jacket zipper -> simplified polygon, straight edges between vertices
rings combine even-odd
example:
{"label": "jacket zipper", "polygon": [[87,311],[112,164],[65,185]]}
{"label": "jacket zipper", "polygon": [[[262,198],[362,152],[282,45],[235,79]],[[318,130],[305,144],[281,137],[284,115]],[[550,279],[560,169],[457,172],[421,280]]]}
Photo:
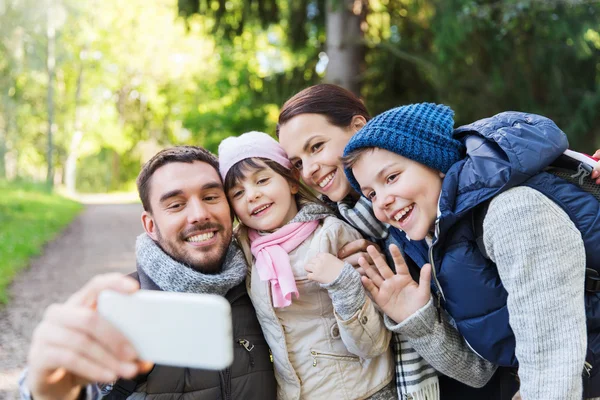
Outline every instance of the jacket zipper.
{"label": "jacket zipper", "polygon": [[438,292],[437,301],[437,305],[436,305],[438,316],[438,322],[441,322],[441,297],[446,301],[443,291],[440,284],[438,280],[434,261],[433,252],[434,247],[439,240],[439,218],[437,218],[435,222],[434,235],[434,240],[431,245],[429,249],[429,260],[431,265],[432,275],[434,279]]}
{"label": "jacket zipper", "polygon": [[255,366],[254,365],[254,358],[252,352],[255,346],[246,339],[238,339],[237,341],[241,346],[245,348],[245,349],[249,354],[251,367]]}
{"label": "jacket zipper", "polygon": [[443,291],[440,284],[438,280],[434,261],[433,252],[434,246],[438,243],[439,239],[439,219],[436,219],[435,223],[434,236],[434,240],[431,245],[429,249],[429,259],[432,269],[432,274],[438,290],[445,302],[446,300]]}
{"label": "jacket zipper", "polygon": [[360,357],[354,356],[338,355],[329,353],[319,352],[312,350],[311,349],[311,354],[313,358],[313,362],[312,366],[315,367],[317,366],[317,358],[321,356],[329,357],[342,360],[351,361],[358,361]]}
{"label": "jacket zipper", "polygon": [[227,368],[221,372],[222,386],[222,391],[224,400],[231,400],[231,368]]}

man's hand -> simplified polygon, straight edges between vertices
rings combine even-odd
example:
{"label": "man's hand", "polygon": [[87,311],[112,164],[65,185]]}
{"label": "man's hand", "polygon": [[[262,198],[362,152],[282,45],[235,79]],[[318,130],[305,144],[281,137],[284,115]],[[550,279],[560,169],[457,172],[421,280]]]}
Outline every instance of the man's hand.
{"label": "man's hand", "polygon": [[124,336],[96,312],[96,304],[99,293],[103,290],[109,289],[123,293],[132,293],[139,290],[139,284],[133,279],[117,274],[108,274],[95,277],[80,290],[74,294],[63,304],[55,304],[48,307],[41,322],[34,331],[28,358],[28,372],[26,383],[34,399],[38,400],[51,399],[76,399],[81,389],[87,384],[93,382],[112,382],[119,377],[132,378],[142,371],[151,369],[151,364],[138,362],[136,352]]}
{"label": "man's hand", "polygon": [[358,262],[365,271],[367,276],[360,277],[366,290],[370,293],[373,300],[389,317],[398,323],[400,323],[426,305],[430,298],[430,290],[431,268],[430,264],[426,264],[421,270],[418,284],[412,279],[407,266],[397,246],[391,245],[390,250],[396,269],[396,274],[393,273],[380,253],[372,246],[367,249],[376,267],[371,266],[363,257]]}
{"label": "man's hand", "polygon": [[328,284],[334,281],[339,275],[344,266],[344,262],[333,255],[328,253],[320,253],[312,259],[306,264],[305,269],[308,273],[307,278],[322,284]]}
{"label": "man's hand", "polygon": [[[600,185],[600,161],[598,162],[597,162],[592,173],[591,178],[596,180],[595,182]],[[600,159],[600,149],[594,153],[593,157],[597,159]]]}
{"label": "man's hand", "polygon": [[358,267],[357,270],[361,275],[365,275],[364,269],[360,267],[358,262],[359,258],[364,257],[368,262],[372,263],[371,256],[368,254],[367,249],[370,246],[374,246],[380,253],[380,249],[378,245],[365,239],[360,239],[348,243],[341,248],[338,253],[338,258],[345,262],[350,264],[355,267]]}

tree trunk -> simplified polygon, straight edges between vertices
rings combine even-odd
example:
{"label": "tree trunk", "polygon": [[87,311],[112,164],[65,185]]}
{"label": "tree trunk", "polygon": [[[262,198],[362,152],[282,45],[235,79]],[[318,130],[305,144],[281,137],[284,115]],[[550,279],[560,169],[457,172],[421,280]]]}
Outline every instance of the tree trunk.
{"label": "tree trunk", "polygon": [[361,23],[366,12],[366,5],[364,0],[327,0],[326,5],[327,9],[326,18],[326,52],[329,59],[326,72],[325,81],[331,83],[339,85],[359,95],[361,83],[360,75],[364,52],[362,41]]}
{"label": "tree trunk", "polygon": [[5,107],[5,109],[4,115],[0,116],[0,179],[6,179],[6,159],[7,147],[6,143],[8,136],[9,123],[8,119],[11,118],[6,114],[8,113]]}
{"label": "tree trunk", "polygon": [[79,154],[78,155],[79,146],[82,140],[83,136],[81,116],[81,93],[83,81],[83,60],[80,59],[76,88],[75,101],[75,109],[74,132],[71,140],[69,153],[65,165],[65,182],[68,193],[76,194],[76,166]]}
{"label": "tree trunk", "polygon": [[54,117],[54,89],[55,59],[55,28],[51,13],[52,7],[52,0],[48,0],[47,23],[47,72],[48,78],[47,101],[48,129],[47,169],[47,184],[50,189],[53,187],[54,178],[53,165],[53,139]]}

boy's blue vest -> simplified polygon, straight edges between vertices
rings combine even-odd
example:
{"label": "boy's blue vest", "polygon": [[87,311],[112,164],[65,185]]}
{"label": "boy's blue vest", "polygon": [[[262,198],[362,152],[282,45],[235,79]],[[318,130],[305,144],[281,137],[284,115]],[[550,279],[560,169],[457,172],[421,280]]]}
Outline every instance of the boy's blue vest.
{"label": "boy's blue vest", "polygon": [[[590,193],[551,174],[542,171],[568,147],[566,136],[551,120],[537,115],[514,112],[507,112],[455,129],[454,136],[466,145],[466,157],[451,167],[443,182],[439,206],[440,213],[436,226],[436,236],[431,252],[424,241],[407,241],[404,233],[392,227],[391,232],[405,253],[421,267],[428,262],[432,263],[443,298],[445,308],[455,321],[459,330],[473,350],[486,359],[501,366],[518,366],[515,354],[515,338],[509,324],[507,293],[503,286],[495,264],[481,253],[476,242],[477,237],[473,215],[477,208],[499,194],[515,186],[528,186],[537,190],[557,203],[570,217],[582,234],[586,251],[586,267],[600,271],[600,203]],[[584,376],[587,393],[600,396],[600,337],[600,295],[596,293],[585,293],[588,335],[588,348],[587,361],[592,365],[591,376]]]}

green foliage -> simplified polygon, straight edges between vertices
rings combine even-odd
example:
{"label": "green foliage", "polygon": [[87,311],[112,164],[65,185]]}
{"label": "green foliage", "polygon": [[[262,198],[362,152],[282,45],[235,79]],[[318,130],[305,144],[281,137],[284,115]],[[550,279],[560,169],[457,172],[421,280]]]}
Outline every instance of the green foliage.
{"label": "green foliage", "polygon": [[[215,152],[221,138],[251,130],[274,131],[279,109],[286,99],[307,86],[320,82],[323,74],[315,72],[325,49],[326,0],[213,0],[99,1],[53,0],[52,16],[57,28],[54,151],[56,180],[65,181],[68,157],[77,159],[76,188],[81,191],[122,190],[132,186],[141,164],[162,147],[177,144],[203,145]],[[364,0],[368,10],[363,29],[366,49],[361,67],[361,94],[373,115],[400,104],[424,101],[447,102],[456,112],[457,125],[509,109],[535,112],[551,116],[566,131],[574,148],[589,152],[599,147],[600,63],[600,3],[587,1],[481,0]],[[47,133],[47,92],[45,27],[47,10],[31,0],[19,0],[0,7],[0,176],[45,180]],[[340,7],[342,0],[328,0],[329,7]]]}
{"label": "green foliage", "polygon": [[79,213],[82,208],[80,204],[52,193],[48,193],[43,185],[28,183],[14,183],[10,184],[5,181],[0,181],[0,235],[0,304],[8,302],[6,288],[18,271],[27,266],[30,258],[39,254],[45,243],[52,239]]}
{"label": "green foliage", "polygon": [[374,10],[370,18],[383,21],[378,29],[371,25],[368,36],[371,45],[367,60],[369,67],[363,88],[367,103],[373,112],[377,113],[395,105],[428,100],[447,103],[456,111],[457,123],[462,124],[506,110],[521,110],[546,115],[555,120],[568,134],[572,147],[589,152],[600,146],[598,131],[598,105],[600,101],[600,27],[597,21],[600,14],[600,4],[585,2],[549,2],[514,0],[500,2],[493,0],[389,0],[386,6]]}
{"label": "green foliage", "polygon": [[287,33],[285,40],[294,50],[298,50],[306,46],[314,34],[315,29],[322,29],[324,24],[325,8],[325,0],[299,0],[295,1],[285,0],[178,0],[178,6],[179,14],[186,18],[195,15],[202,15],[207,17],[211,20],[209,24],[211,34],[231,42],[256,26],[266,30],[272,25],[281,25]]}
{"label": "green foliage", "polygon": [[138,157],[121,157],[119,153],[108,147],[104,147],[97,153],[91,154],[81,158],[78,162],[80,172],[77,181],[77,191],[81,193],[103,193],[127,190],[128,188],[126,183],[133,181],[141,169],[141,164]]}

